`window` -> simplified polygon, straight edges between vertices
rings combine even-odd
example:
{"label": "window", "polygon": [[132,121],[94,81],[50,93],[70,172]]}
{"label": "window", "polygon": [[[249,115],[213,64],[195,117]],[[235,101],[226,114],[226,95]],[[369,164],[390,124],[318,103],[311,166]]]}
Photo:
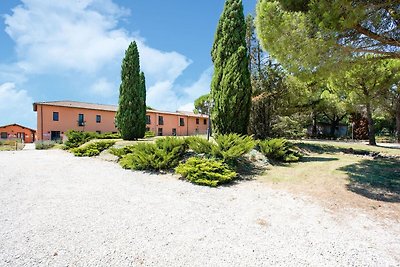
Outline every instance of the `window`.
{"label": "window", "polygon": [[160,125],[164,125],[164,123],[163,116],[159,116],[158,119],[158,124]]}
{"label": "window", "polygon": [[51,140],[55,141],[56,140],[61,140],[61,138],[60,131],[51,131]]}
{"label": "window", "polygon": [[177,134],[177,132],[176,128],[172,128],[172,136],[176,136]]}
{"label": "window", "polygon": [[78,117],[78,126],[85,126],[84,115],[85,114],[79,114]]}
{"label": "window", "polygon": [[53,121],[59,121],[59,112],[53,112]]}
{"label": "window", "polygon": [[184,118],[180,118],[180,126],[184,126],[185,125]]}
{"label": "window", "polygon": [[199,124],[199,118],[196,118],[196,124]]}
{"label": "window", "polygon": [[158,128],[158,136],[162,136],[163,134],[163,128]]}
{"label": "window", "polygon": [[7,139],[8,135],[7,132],[1,132],[1,136],[0,134],[1,138],[2,139]]}
{"label": "window", "polygon": [[101,131],[96,131],[97,134],[101,134]]}
{"label": "window", "polygon": [[151,122],[150,115],[146,115],[146,124],[151,124]]}
{"label": "window", "polygon": [[96,115],[96,123],[101,123],[101,115]]}
{"label": "window", "polygon": [[203,123],[205,124],[203,125],[207,125],[207,119],[204,119]]}

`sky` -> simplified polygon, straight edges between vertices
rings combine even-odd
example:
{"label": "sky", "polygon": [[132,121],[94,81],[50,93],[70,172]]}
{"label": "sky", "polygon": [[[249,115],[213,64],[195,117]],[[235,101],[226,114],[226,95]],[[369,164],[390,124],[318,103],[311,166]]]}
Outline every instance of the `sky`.
{"label": "sky", "polygon": [[[210,53],[216,27],[224,5],[224,0],[187,1],[181,0],[65,0],[61,1],[45,0],[0,0],[0,125],[16,123],[36,129],[36,114],[32,109],[32,102],[45,101],[70,100],[104,104],[118,104],[121,64],[126,49],[131,41],[136,41],[139,49],[141,68],[146,77],[147,97],[147,105],[153,108],[167,111],[192,110],[194,100],[209,91],[213,68]],[[255,12],[256,0],[243,0],[245,15]]]}

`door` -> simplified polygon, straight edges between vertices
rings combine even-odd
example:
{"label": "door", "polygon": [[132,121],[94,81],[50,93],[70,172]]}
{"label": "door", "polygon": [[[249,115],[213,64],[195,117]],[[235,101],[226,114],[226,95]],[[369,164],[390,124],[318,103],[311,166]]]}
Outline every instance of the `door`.
{"label": "door", "polygon": [[55,141],[56,140],[60,140],[61,138],[60,131],[51,131],[51,140]]}
{"label": "door", "polygon": [[176,136],[177,134],[176,128],[173,128],[172,131],[172,136]]}

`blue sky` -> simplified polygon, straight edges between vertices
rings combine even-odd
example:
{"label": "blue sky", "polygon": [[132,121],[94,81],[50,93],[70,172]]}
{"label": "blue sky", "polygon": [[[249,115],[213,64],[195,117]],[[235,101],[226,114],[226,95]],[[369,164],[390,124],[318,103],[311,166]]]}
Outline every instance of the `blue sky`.
{"label": "blue sky", "polygon": [[[147,82],[147,104],[157,109],[174,111],[193,109],[193,99],[208,92],[212,73],[212,65],[210,53],[218,20],[223,8],[224,0],[191,1],[175,0],[164,1],[144,0],[74,0],[62,1],[40,0],[1,0],[0,7],[0,124],[17,123],[36,128],[36,115],[32,110],[32,101],[73,100],[109,104],[117,104],[120,79],[120,67],[124,52],[133,39],[138,43],[142,69],[145,73]],[[245,14],[254,13],[256,0],[243,0]]]}

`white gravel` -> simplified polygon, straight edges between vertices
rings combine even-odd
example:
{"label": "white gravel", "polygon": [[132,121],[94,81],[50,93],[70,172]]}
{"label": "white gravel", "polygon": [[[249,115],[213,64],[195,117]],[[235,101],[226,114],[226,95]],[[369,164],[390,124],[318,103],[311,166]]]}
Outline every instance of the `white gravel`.
{"label": "white gravel", "polygon": [[287,193],[273,190],[255,181],[249,181],[218,189],[196,186],[169,175],[157,175],[123,170],[117,164],[89,158],[76,158],[64,151],[35,151],[25,150],[16,152],[0,152],[0,266],[272,266],[400,266],[400,226],[393,221],[380,221],[354,210],[344,214],[333,214],[305,199],[297,198]]}

